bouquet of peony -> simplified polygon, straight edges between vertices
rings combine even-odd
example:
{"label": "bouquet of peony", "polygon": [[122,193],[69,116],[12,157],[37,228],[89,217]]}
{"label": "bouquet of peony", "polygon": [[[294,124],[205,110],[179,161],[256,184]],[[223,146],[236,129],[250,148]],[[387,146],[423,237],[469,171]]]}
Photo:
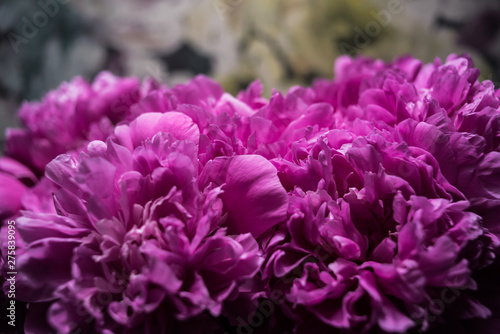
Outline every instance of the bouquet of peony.
{"label": "bouquet of peony", "polygon": [[438,60],[428,65],[408,56],[390,63],[364,58],[340,57],[335,64],[335,79],[315,81],[311,87],[293,87],[285,95],[275,90],[270,99],[262,98],[262,86],[257,80],[235,98],[210,79],[200,76],[183,85],[168,88],[152,80],[116,77],[104,71],[91,84],[78,77],[46,95],[40,102],[24,103],[18,112],[24,128],[8,130],[5,154],[0,159],[1,260],[5,303],[27,302],[24,329],[27,334],[64,333],[412,333],[452,331],[459,333],[498,333],[500,329],[500,266],[496,257],[500,244],[500,93],[490,81],[478,82],[479,73],[467,56],[450,55],[444,63]]}

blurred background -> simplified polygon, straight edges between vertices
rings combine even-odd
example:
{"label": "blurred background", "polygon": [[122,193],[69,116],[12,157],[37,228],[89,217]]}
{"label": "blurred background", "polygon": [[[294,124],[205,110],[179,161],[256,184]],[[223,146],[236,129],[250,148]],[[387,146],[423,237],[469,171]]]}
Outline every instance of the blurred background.
{"label": "blurred background", "polygon": [[150,76],[168,85],[181,83],[198,74],[205,74],[218,80],[228,92],[235,93],[257,78],[261,79],[265,88],[265,95],[269,96],[273,88],[284,91],[295,84],[308,85],[317,76],[332,78],[334,59],[342,54],[365,55],[390,60],[399,55],[410,54],[425,61],[431,61],[436,57],[443,59],[450,53],[469,53],[482,73],[481,80],[490,79],[498,86],[500,79],[500,1],[494,0],[21,0],[0,0],[0,149],[4,138],[5,127],[18,126],[15,115],[22,100],[36,100],[63,82],[79,74],[90,80],[102,69],[123,76],[133,75],[142,78]]}

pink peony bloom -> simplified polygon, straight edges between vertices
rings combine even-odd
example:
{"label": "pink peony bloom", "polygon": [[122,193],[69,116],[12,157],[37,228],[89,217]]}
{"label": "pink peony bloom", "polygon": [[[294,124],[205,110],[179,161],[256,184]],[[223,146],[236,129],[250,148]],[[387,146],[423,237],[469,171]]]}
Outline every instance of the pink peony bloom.
{"label": "pink peony bloom", "polygon": [[90,140],[99,139],[104,140],[113,130],[113,124],[126,117],[130,106],[136,102],[140,96],[138,80],[132,78],[120,79],[107,72],[102,72],[91,85],[81,78],[75,78],[69,83],[65,83],[56,90],[51,92],[40,102],[24,103],[19,112],[19,116],[26,129],[11,129],[7,131],[7,144],[6,155],[16,159],[20,161],[37,172],[43,172],[45,165],[58,155],[73,150],[79,150]]}
{"label": "pink peony bloom", "polygon": [[[140,333],[172,332],[177,333],[365,333],[440,332],[444,327],[463,332],[497,333],[500,314],[498,278],[500,183],[500,94],[489,81],[478,82],[478,71],[467,56],[450,55],[446,61],[426,64],[407,56],[390,63],[364,58],[338,58],[333,80],[318,80],[310,87],[293,87],[285,94],[274,91],[269,100],[261,96],[263,86],[257,81],[235,97],[202,75],[170,89],[148,80],[140,86],[136,79],[118,79],[107,73],[101,74],[91,86],[79,78],[49,94],[39,103],[24,104],[19,113],[26,129],[9,129],[6,156],[0,159],[0,219],[15,219],[17,228],[17,299],[29,303],[25,333]],[[2,229],[2,272],[6,275],[7,233],[5,224]]]}
{"label": "pink peony bloom", "polygon": [[[24,287],[18,292],[20,300],[36,304],[45,304],[50,327],[59,332],[69,332],[75,328],[86,328],[90,331],[120,333],[132,330],[147,333],[165,332],[176,321],[183,327],[183,321],[209,315],[216,318],[224,312],[224,301],[237,299],[240,293],[252,293],[245,286],[256,274],[263,260],[259,255],[259,248],[254,238],[242,228],[234,235],[228,235],[221,225],[228,200],[221,196],[223,189],[211,183],[202,188],[198,188],[196,147],[191,140],[179,141],[169,134],[160,133],[146,140],[133,151],[112,142],[92,141],[77,159],[63,154],[47,165],[47,175],[59,188],[54,195],[54,204],[58,214],[28,213],[17,219],[17,228],[27,247],[19,260],[17,281]],[[253,180],[241,181],[243,170],[229,170],[227,175],[235,180],[235,186],[251,187]],[[275,172],[273,176],[265,169],[253,175],[265,182],[275,178],[274,187],[281,188]],[[245,162],[251,165],[256,158],[262,167],[272,169],[272,164],[257,156],[245,156]],[[27,326],[39,316],[29,312]],[[273,205],[270,209],[283,209]]]}

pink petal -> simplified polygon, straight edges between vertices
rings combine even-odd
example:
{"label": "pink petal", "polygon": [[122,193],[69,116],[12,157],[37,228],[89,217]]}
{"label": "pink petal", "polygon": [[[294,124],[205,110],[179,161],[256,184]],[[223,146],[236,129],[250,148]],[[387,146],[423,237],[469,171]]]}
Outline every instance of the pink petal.
{"label": "pink petal", "polygon": [[[164,114],[158,113],[146,113],[141,115],[130,124],[130,131],[129,135],[133,145],[136,147],[142,142],[147,139],[151,139],[158,133],[162,132],[169,133],[178,140],[189,139],[198,145],[200,133],[197,125],[193,122],[191,118],[182,113],[176,112],[169,112]],[[121,132],[115,133],[124,143],[128,142],[127,138],[122,138],[125,134]]]}
{"label": "pink petal", "polygon": [[27,189],[27,187],[18,180],[12,176],[4,173],[0,171],[0,217],[6,215],[12,215],[22,208],[21,200]]}

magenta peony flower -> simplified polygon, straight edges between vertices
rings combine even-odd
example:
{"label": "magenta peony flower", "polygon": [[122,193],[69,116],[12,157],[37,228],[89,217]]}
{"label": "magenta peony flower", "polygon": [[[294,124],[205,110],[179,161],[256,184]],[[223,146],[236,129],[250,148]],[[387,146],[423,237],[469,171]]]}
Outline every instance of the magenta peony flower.
{"label": "magenta peony flower", "polygon": [[[297,320],[296,331],[307,333],[313,328],[318,332],[329,332],[328,326],[364,332],[379,329],[385,332],[404,332],[410,330],[430,331],[441,322],[455,322],[459,319],[487,319],[498,315],[498,309],[488,309],[477,298],[481,288],[473,278],[481,276],[482,270],[493,263],[498,245],[498,220],[494,216],[498,203],[498,115],[499,101],[490,82],[477,83],[478,73],[467,58],[450,56],[445,64],[438,62],[424,66],[412,58],[403,58],[391,64],[342,58],[336,63],[337,79],[332,82],[318,81],[313,88],[315,103],[327,102],[335,109],[336,123],[321,133],[291,143],[289,152],[283,158],[273,159],[282,183],[292,196],[287,222],[267,236],[263,277],[268,283],[268,292],[277,289],[287,296],[285,306]],[[474,125],[486,113],[482,126]],[[324,324],[318,328],[314,319],[320,319]]]}
{"label": "magenta peony flower", "polygon": [[[25,103],[19,112],[26,129],[9,130],[6,155],[0,159],[0,219],[15,219],[17,231],[17,299],[28,303],[25,333],[366,333],[439,332],[446,328],[462,333],[495,333],[500,330],[500,291],[498,280],[500,225],[496,214],[500,208],[500,96],[490,81],[478,82],[478,71],[467,56],[450,55],[446,61],[426,64],[407,56],[390,63],[364,58],[339,57],[335,66],[335,80],[318,80],[310,87],[293,87],[285,94],[274,92],[269,100],[261,96],[263,89],[257,80],[235,98],[210,79],[200,76],[187,83],[169,89],[150,80],[141,85],[134,79],[118,79],[107,73],[101,74],[91,86],[79,78],[49,94],[39,103]],[[7,227],[2,227],[2,271],[6,277]]]}
{"label": "magenta peony flower", "polygon": [[[137,147],[133,152],[112,142],[93,141],[77,159],[63,154],[47,165],[46,175],[61,188],[54,193],[54,204],[58,214],[26,213],[16,220],[18,231],[27,245],[18,265],[18,280],[23,286],[18,298],[36,305],[45,305],[49,325],[55,330],[65,333],[77,328],[100,332],[132,332],[157,333],[171,329],[175,320],[182,321],[209,315],[216,318],[222,313],[225,300],[236,300],[240,293],[251,294],[252,290],[244,287],[259,271],[262,260],[257,242],[248,232],[258,228],[240,226],[251,218],[251,213],[242,223],[237,216],[227,223],[229,228],[238,228],[238,234],[228,235],[221,225],[225,211],[223,207],[232,204],[233,198],[222,197],[222,189],[212,183],[199,187],[197,180],[197,149],[192,140],[177,141],[170,133],[160,132]],[[284,200],[264,210],[257,210],[253,215],[256,224],[271,219],[271,225],[283,218],[286,212],[287,197],[279,182],[274,167],[260,156],[249,155],[233,158],[227,172],[227,193],[237,192],[241,201],[263,201],[271,195],[282,196]],[[27,324],[30,329],[40,316],[29,311]],[[251,175],[247,175],[241,165],[262,167]],[[270,193],[259,194],[263,185]],[[281,217],[276,217],[275,209],[282,213]]]}
{"label": "magenta peony flower", "polygon": [[19,116],[26,129],[11,129],[7,131],[7,144],[6,155],[20,161],[37,172],[43,172],[45,165],[58,155],[69,151],[81,149],[88,141],[96,139],[105,139],[113,130],[113,124],[123,119],[127,114],[130,106],[139,100],[140,94],[138,81],[132,78],[120,79],[107,72],[102,72],[91,85],[81,78],[75,78],[72,82],[63,84],[56,90],[49,93],[41,102],[29,103],[24,103],[19,112]]}

